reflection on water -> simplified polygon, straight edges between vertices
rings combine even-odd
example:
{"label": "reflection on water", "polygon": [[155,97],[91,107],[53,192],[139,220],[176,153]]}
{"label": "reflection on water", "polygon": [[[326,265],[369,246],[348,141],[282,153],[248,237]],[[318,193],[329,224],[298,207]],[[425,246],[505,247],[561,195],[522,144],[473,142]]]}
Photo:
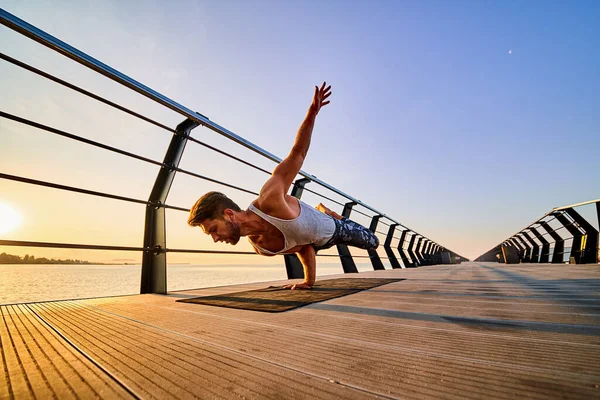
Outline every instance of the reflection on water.
{"label": "reflection on water", "polygon": [[[67,299],[135,294],[139,294],[141,271],[141,265],[22,265],[0,265],[0,304]],[[281,266],[226,265],[212,266],[183,265],[168,265],[168,291],[256,282],[262,282],[287,279],[285,267]],[[342,273],[340,265],[318,265],[317,272],[318,276]],[[360,271],[373,269],[367,265],[357,265]]]}

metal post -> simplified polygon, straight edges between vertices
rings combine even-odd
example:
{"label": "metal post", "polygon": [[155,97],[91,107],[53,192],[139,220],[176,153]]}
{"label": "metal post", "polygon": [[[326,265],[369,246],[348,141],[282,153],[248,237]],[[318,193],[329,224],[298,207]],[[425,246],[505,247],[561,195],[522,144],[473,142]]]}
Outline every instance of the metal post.
{"label": "metal post", "polygon": [[577,228],[565,217],[563,213],[561,211],[551,214],[557,217],[556,218],[569,232],[573,237],[573,241],[571,247],[570,257],[572,257],[575,259],[575,263],[580,263],[581,249],[581,245],[584,234]]}
{"label": "metal post", "polygon": [[516,247],[510,241],[506,241],[501,247],[503,260],[507,264],[515,264],[519,263],[518,251]]}
{"label": "metal post", "polygon": [[513,237],[523,246],[524,246],[525,250],[522,262],[525,263],[530,263],[531,261],[531,249],[530,245],[517,234]]}
{"label": "metal post", "polygon": [[433,243],[433,244],[430,251],[432,260],[432,265],[441,263],[440,255],[441,249],[441,248],[437,243]]}
{"label": "metal post", "polygon": [[400,238],[398,248],[397,248],[403,263],[406,268],[414,267],[415,265],[409,259],[403,247],[404,245],[407,232],[410,232],[407,230],[403,230]]}
{"label": "metal post", "polygon": [[430,241],[429,240],[427,245],[426,252],[429,255],[431,255],[432,251],[431,251],[433,247],[434,243]]}
{"label": "metal post", "polygon": [[423,265],[423,255],[422,257],[420,246],[421,248],[421,244],[424,238],[423,237],[419,237],[419,240],[418,240],[414,251],[418,259],[420,265]]}
{"label": "metal post", "polygon": [[427,239],[425,239],[423,243],[422,250],[422,254],[424,259],[424,263],[427,265],[432,265],[430,255],[428,251],[431,244],[431,242]]}
{"label": "metal post", "polygon": [[510,238],[508,241],[514,246],[517,248],[517,254],[519,262],[519,263],[522,262],[522,261],[524,257],[524,253],[525,249],[521,246],[517,240],[513,238]]}
{"label": "metal post", "polygon": [[167,294],[167,278],[165,212],[164,206],[176,173],[174,169],[178,167],[187,142],[190,131],[198,126],[197,122],[188,119],[178,125],[166,153],[164,160],[164,166],[159,171],[149,198],[149,204],[146,209],[144,239],[144,248],[148,250],[143,251],[140,293],[154,293]]}
{"label": "metal post", "polygon": [[408,246],[407,251],[413,263],[413,267],[417,267],[419,266],[419,262],[414,252],[413,251],[413,247],[417,234],[413,232],[411,232],[412,236]]}
{"label": "metal post", "polygon": [[[347,245],[343,244],[336,244],[344,272],[345,273],[358,273],[357,269]],[[357,204],[357,203],[353,201],[345,204],[342,214],[343,217],[349,218],[353,206]]]}
{"label": "metal post", "polygon": [[494,255],[496,259],[497,262],[502,263],[506,263],[506,261],[504,253],[501,245],[498,245],[496,249],[496,251]]}
{"label": "metal post", "polygon": [[[368,249],[367,251],[372,264],[374,270],[385,270],[385,268],[381,261],[379,255],[376,250],[372,249]],[[372,218],[369,229],[375,234],[378,222],[382,215],[374,215]]]}
{"label": "metal post", "polygon": [[436,260],[437,255],[436,251],[437,247],[437,244],[433,242],[432,242],[430,247],[429,252],[432,264],[437,264],[437,258]]}
{"label": "metal post", "polygon": [[432,265],[441,263],[441,260],[439,256],[439,246],[435,243],[433,243],[430,251],[430,253],[431,251]]}
{"label": "metal post", "polygon": [[[295,254],[285,254],[284,258],[288,279],[300,279],[304,278],[304,272],[303,265]],[[297,180],[294,184],[290,195],[299,199],[301,198],[305,184],[306,184],[312,181],[306,178],[302,178]]]}
{"label": "metal post", "polygon": [[[600,227],[600,201],[596,202],[596,209],[597,213],[598,223],[599,229]],[[597,253],[598,261],[600,261],[600,239],[599,237],[599,241],[597,244]]]}
{"label": "metal post", "polygon": [[391,224],[389,228],[385,243],[384,244],[384,249],[387,255],[391,265],[393,269],[397,269],[402,268],[393,251],[391,247],[391,244],[393,237],[395,229],[399,224]]}
{"label": "metal post", "polygon": [[539,261],[541,263],[549,263],[550,248],[550,244],[535,228],[531,227],[529,228],[531,231],[542,244],[542,248]]}
{"label": "metal post", "polygon": [[437,244],[433,242],[431,242],[431,245],[429,249],[429,252],[432,265],[437,264],[437,256],[436,252]]}
{"label": "metal post", "polygon": [[422,259],[421,261],[422,265],[429,265],[428,257],[427,256],[426,252],[426,248],[428,244],[428,239],[425,238],[424,237],[420,247],[419,252],[421,255]]}
{"label": "metal post", "polygon": [[522,231],[521,233],[532,245],[532,250],[530,262],[533,263],[538,263],[539,261],[539,246],[531,237],[527,232]]}
{"label": "metal post", "polygon": [[598,221],[599,228],[600,226],[600,201],[599,201],[594,204],[596,204],[596,208]]}
{"label": "metal post", "polygon": [[565,211],[577,224],[581,229],[585,231],[585,245],[580,246],[581,254],[578,261],[582,264],[596,264],[598,261],[598,232],[594,226],[587,221],[578,212],[571,208],[567,208]]}
{"label": "metal post", "polygon": [[540,222],[541,226],[546,230],[555,241],[554,246],[551,263],[562,263],[564,258],[564,239],[557,233],[551,228],[547,222]]}
{"label": "metal post", "polygon": [[569,208],[564,211],[579,225],[579,227],[585,231],[585,244],[582,250],[579,261],[584,264],[591,263],[597,263],[597,251],[599,236],[599,232],[586,220],[576,211],[572,208]]}

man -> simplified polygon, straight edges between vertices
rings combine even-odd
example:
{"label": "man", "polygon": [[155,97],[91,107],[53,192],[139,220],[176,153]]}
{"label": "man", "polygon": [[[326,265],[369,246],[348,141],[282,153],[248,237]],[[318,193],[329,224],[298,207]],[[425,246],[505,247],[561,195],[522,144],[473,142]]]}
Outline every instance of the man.
{"label": "man", "polygon": [[206,234],[211,235],[214,241],[237,244],[241,236],[247,236],[256,253],[267,256],[279,254],[297,254],[304,268],[304,282],[283,286],[290,289],[311,289],[316,279],[316,251],[342,243],[365,249],[377,249],[379,241],[375,234],[366,228],[333,212],[320,203],[316,210],[287,193],[295,178],[301,168],[308,151],[315,119],[321,108],[330,103],[327,99],[331,94],[330,87],[324,82],[320,88],[315,86],[315,94],[306,116],[297,133],[294,144],[289,154],[274,170],[271,176],[260,190],[259,197],[250,204],[247,210],[242,211],[238,205],[221,193],[217,192],[210,192],[201,197],[191,209],[188,224],[192,226],[200,226]]}

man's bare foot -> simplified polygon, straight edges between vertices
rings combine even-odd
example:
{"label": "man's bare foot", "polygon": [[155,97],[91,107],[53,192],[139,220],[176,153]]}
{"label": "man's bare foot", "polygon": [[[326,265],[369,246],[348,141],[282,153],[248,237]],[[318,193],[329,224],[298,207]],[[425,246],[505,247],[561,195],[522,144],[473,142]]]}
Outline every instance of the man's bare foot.
{"label": "man's bare foot", "polygon": [[342,216],[334,212],[325,206],[321,203],[319,203],[316,207],[316,209],[339,220],[342,220]]}

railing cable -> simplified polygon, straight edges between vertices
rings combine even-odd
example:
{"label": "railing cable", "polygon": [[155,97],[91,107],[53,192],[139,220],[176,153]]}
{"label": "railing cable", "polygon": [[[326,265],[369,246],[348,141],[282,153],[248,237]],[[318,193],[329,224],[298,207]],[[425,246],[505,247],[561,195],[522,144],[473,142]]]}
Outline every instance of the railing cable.
{"label": "railing cable", "polygon": [[157,206],[187,212],[191,211],[189,209],[180,207],[172,206],[166,204],[156,205],[148,201],[122,196],[89,190],[55,183],[44,181],[36,180],[29,178],[18,176],[2,173],[0,173],[0,179],[5,179],[40,186],[48,187],[56,189],[80,193],[90,195],[124,201],[147,205]]}
{"label": "railing cable", "polygon": [[110,106],[145,121],[168,131],[175,133],[176,131],[169,127],[115,103],[88,91],[63,80],[45,72],[2,53],[0,53],[0,58],[15,65],[55,82],[68,88],[85,95]]}
{"label": "railing cable", "polygon": [[0,111],[0,116],[8,119],[56,134],[65,137],[116,153],[130,157],[135,159],[166,168],[218,184],[254,195],[259,195],[256,192],[220,181],[176,167],[171,166],[166,164],[113,147],[72,134],[41,124],[10,114]]}

